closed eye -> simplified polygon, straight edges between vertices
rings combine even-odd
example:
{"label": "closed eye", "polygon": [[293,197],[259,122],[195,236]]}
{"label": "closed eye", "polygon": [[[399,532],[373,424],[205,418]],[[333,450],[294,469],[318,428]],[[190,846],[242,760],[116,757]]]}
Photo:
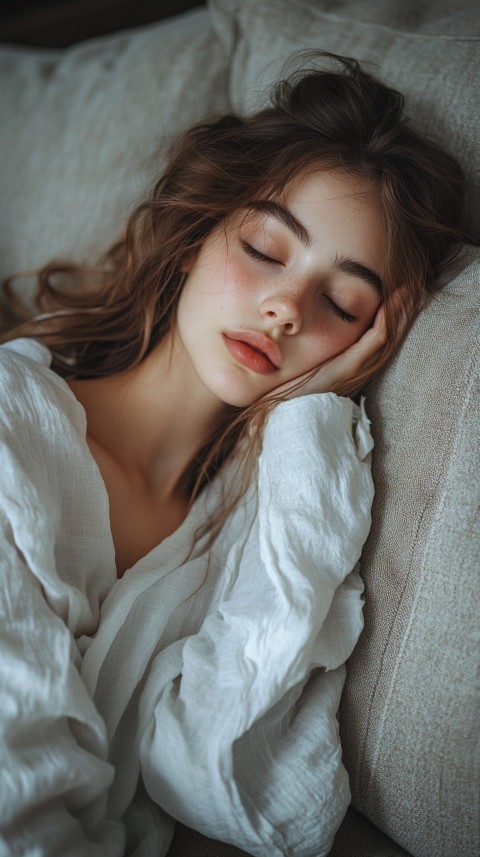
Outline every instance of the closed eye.
{"label": "closed eye", "polygon": [[241,244],[245,252],[246,253],[253,258],[270,264],[280,264],[277,260],[270,257],[262,253],[256,249],[246,241],[241,241]]}
{"label": "closed eye", "polygon": [[345,322],[351,323],[357,320],[356,317],[348,313],[344,310],[329,297],[327,295],[327,299],[331,308],[335,314]]}

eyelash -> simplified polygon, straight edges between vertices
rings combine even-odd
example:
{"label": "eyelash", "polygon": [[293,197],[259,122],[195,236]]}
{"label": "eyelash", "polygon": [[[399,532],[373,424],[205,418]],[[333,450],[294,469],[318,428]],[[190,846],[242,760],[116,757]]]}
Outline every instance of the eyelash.
{"label": "eyelash", "polygon": [[356,321],[356,318],[344,310],[333,301],[327,297],[327,299],[334,313],[345,322],[350,323]]}
{"label": "eyelash", "polygon": [[255,259],[271,264],[279,264],[277,260],[270,257],[264,254],[257,250],[251,245],[244,241],[242,241],[242,246],[245,252],[250,256]]}
{"label": "eyelash", "polygon": [[[262,253],[247,242],[243,241],[241,243],[244,250],[250,257],[269,264],[279,264],[278,261]],[[356,318],[344,310],[334,302],[331,298],[327,297],[329,303],[331,308],[336,315],[345,322],[350,323],[354,322]]]}

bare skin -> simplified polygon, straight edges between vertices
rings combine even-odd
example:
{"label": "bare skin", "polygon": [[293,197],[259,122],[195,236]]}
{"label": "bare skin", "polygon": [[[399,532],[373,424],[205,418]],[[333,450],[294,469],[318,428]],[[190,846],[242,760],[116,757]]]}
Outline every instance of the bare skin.
{"label": "bare skin", "polygon": [[[337,258],[352,258],[382,276],[383,236],[377,223],[374,203],[352,178],[344,179],[326,173],[301,184],[291,198],[292,211],[308,227],[311,240],[308,247],[275,220],[252,227],[235,221],[226,241],[224,231],[211,236],[189,270],[173,330],[138,367],[110,377],[68,382],[87,413],[87,442],[104,480],[110,503],[110,520],[119,577],[178,527],[187,515],[189,501],[181,482],[183,475],[210,435],[228,418],[233,406],[246,405],[275,390],[288,389],[289,383],[320,367],[300,394],[329,391],[333,385],[352,377],[385,343],[384,311],[378,293],[360,275],[338,270]],[[265,374],[240,360],[226,348],[222,332],[240,328],[267,338],[280,365]],[[244,251],[244,237],[262,249],[268,229],[268,249],[279,261],[264,263]],[[331,306],[332,299],[354,316],[354,321],[340,317]]]}
{"label": "bare skin", "polygon": [[[143,384],[143,378],[150,368],[147,360],[137,371],[94,380],[69,382],[71,389],[86,410],[88,425],[87,442],[105,483],[110,503],[110,522],[116,557],[118,577],[178,528],[188,513],[188,498],[179,488],[179,480],[201,446],[199,421],[194,419],[193,408],[189,420],[185,414],[185,401],[180,408],[175,396],[169,397],[163,393],[159,400],[148,394],[149,384]],[[378,314],[375,327],[368,331],[360,341],[319,371],[313,380],[295,395],[328,391],[335,382],[351,376],[385,343],[383,312]],[[209,420],[205,420],[205,437],[208,433]],[[216,421],[213,415],[210,425],[214,429]],[[148,430],[154,425],[154,435]]]}
{"label": "bare skin", "polygon": [[226,409],[224,405],[195,399],[196,388],[188,383],[188,373],[182,373],[178,361],[176,373],[169,373],[169,349],[163,344],[136,369],[105,378],[69,382],[69,387],[86,410],[88,427],[87,442],[105,483],[110,503],[110,522],[116,557],[117,572],[119,576],[178,528],[187,514],[189,502],[180,485],[184,472],[218,423]]}

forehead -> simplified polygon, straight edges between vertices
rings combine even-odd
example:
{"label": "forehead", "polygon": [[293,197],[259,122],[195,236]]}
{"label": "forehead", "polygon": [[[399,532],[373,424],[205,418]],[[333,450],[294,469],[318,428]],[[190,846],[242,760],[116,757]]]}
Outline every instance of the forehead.
{"label": "forehead", "polygon": [[314,239],[319,230],[319,238],[326,231],[339,239],[356,233],[359,239],[368,240],[368,232],[372,232],[372,238],[384,238],[385,234],[381,207],[374,187],[361,177],[338,171],[315,170],[295,177],[280,194],[268,194],[254,199],[240,212],[235,213],[233,219],[237,224],[239,219],[243,221],[274,219],[288,229],[307,247]]}
{"label": "forehead", "polygon": [[[298,174],[280,191],[269,189],[255,197],[242,209],[233,212],[228,221],[241,219],[254,220],[277,215],[277,219],[282,219],[278,206],[292,212],[300,206],[305,216],[314,219],[327,210],[337,210],[346,214],[369,209],[380,228],[381,222],[381,208],[375,186],[361,176],[354,175],[342,170],[313,169]],[[291,226],[286,217],[286,225]]]}
{"label": "forehead", "polygon": [[288,205],[307,203],[313,204],[342,203],[355,208],[367,206],[377,207],[378,199],[374,185],[362,176],[353,174],[344,170],[312,169],[294,177],[277,197],[279,202]]}

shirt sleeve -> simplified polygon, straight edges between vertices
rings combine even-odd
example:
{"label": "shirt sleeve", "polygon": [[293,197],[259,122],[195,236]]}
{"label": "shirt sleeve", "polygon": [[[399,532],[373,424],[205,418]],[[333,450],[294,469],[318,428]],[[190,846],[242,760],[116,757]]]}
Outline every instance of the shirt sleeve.
{"label": "shirt sleeve", "polygon": [[144,731],[140,747],[142,776],[150,796],[173,816],[209,836],[231,843],[257,857],[321,857],[327,853],[350,800],[348,780],[342,761],[336,716],[345,674],[344,662],[351,652],[362,627],[362,585],[357,565],[369,528],[373,487],[369,462],[372,444],[364,409],[330,393],[295,399],[275,407],[266,424],[255,489],[250,495],[250,518],[241,507],[230,519],[231,546],[226,560],[231,580],[218,607],[206,617],[198,633],[165,649],[154,660],[142,698]]}
{"label": "shirt sleeve", "polygon": [[41,584],[31,572],[15,542],[8,518],[0,511],[0,696],[1,700],[0,739],[2,774],[0,778],[0,853],[42,856],[60,854],[69,857],[116,857],[124,852],[124,833],[121,825],[106,820],[106,793],[112,778],[112,768],[106,761],[107,744],[104,725],[80,678],[78,671],[78,652],[72,636],[62,619],[54,613],[44,596]]}

